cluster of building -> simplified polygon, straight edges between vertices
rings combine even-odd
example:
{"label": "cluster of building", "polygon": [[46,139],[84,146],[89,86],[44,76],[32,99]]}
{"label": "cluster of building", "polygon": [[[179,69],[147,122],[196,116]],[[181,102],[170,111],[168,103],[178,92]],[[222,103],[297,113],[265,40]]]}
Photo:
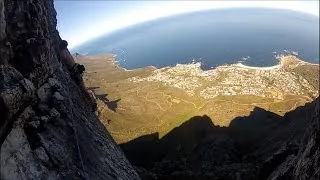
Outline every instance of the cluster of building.
{"label": "cluster of building", "polygon": [[129,79],[130,81],[135,82],[145,81],[160,82],[168,86],[178,88],[184,90],[188,95],[193,96],[197,92],[199,96],[208,99],[213,98],[219,95],[225,95],[229,96],[234,95],[257,95],[263,97],[268,97],[272,98],[283,99],[285,94],[302,95],[308,91],[312,92],[315,91],[303,77],[299,77],[292,72],[287,71],[281,67],[267,70],[256,68],[258,69],[252,69],[241,67],[235,65],[223,66],[218,67],[212,70],[204,71],[200,68],[200,63],[195,63],[193,64],[184,64],[186,65],[179,64],[173,67],[168,67],[155,70],[152,75],[144,78],[134,77]]}

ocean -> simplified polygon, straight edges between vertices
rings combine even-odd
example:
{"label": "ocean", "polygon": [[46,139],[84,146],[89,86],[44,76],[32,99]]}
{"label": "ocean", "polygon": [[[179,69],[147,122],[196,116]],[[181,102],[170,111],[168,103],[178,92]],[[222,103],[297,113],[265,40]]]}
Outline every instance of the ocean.
{"label": "ocean", "polygon": [[288,54],[293,53],[303,60],[313,63],[319,63],[319,17],[314,16],[303,13],[285,10],[281,10],[258,8],[233,8],[190,13],[159,19],[125,28],[92,40],[85,43],[73,49],[71,52],[89,55],[112,53],[116,55],[116,59],[122,68],[133,69],[148,66],[154,66],[158,67],[173,66],[179,63],[201,62],[203,69],[210,69],[220,65],[230,64],[240,62],[247,65],[254,66],[270,66],[278,64],[278,60],[274,57],[279,54]]}

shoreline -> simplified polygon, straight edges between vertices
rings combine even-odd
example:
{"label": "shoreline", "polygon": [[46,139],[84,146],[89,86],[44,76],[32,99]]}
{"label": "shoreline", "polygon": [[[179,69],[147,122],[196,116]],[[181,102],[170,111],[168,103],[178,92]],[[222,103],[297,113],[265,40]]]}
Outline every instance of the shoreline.
{"label": "shoreline", "polygon": [[120,62],[116,60],[116,55],[110,54],[112,55],[111,60],[112,58],[111,62],[112,60],[113,65],[120,69],[121,69],[127,72],[134,71],[139,69],[146,68],[158,69],[157,67],[153,66],[152,65],[139,68],[131,69],[127,69],[123,67],[122,68],[118,62]]}
{"label": "shoreline", "polygon": [[[219,68],[220,67],[235,67],[247,69],[260,70],[273,70],[281,68],[284,65],[283,62],[286,58],[293,56],[297,59],[296,60],[300,61],[300,63],[302,63],[310,65],[315,65],[319,66],[319,64],[310,63],[297,58],[296,56],[292,55],[286,55],[288,56],[283,56],[279,58],[279,63],[276,65],[264,67],[253,66],[249,66],[244,64],[240,62],[232,64],[226,65],[221,65],[214,68],[215,69]],[[123,67],[122,68],[116,59],[116,55],[112,54],[100,54],[102,55],[92,56],[90,57],[109,57],[107,58],[112,60],[110,61],[118,68],[128,72],[133,71],[144,68],[151,68],[156,70],[157,69],[162,69],[151,65],[149,66],[142,67],[133,69],[127,69]],[[212,69],[206,70],[200,69],[203,71],[209,71],[214,69]],[[161,68],[172,67],[174,67],[172,66],[168,66],[164,67]],[[187,65],[189,64],[179,64],[181,65]],[[178,63],[175,66],[176,66],[180,63]]]}
{"label": "shoreline", "polygon": [[281,66],[280,62],[278,65],[277,65],[265,67],[249,66],[245,65],[241,63],[236,63],[235,66],[242,68],[250,69],[259,70],[270,70],[279,69]]}

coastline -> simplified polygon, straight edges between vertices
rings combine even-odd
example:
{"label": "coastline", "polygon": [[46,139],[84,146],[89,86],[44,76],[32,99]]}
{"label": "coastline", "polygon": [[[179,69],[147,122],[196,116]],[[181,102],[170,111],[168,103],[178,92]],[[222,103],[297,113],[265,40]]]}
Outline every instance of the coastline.
{"label": "coastline", "polygon": [[116,59],[116,55],[112,54],[110,55],[112,55],[111,60],[112,58],[111,62],[114,63],[112,64],[118,68],[128,72],[133,71],[140,69],[147,68],[158,69],[157,67],[153,66],[152,65],[139,68],[133,69],[127,69],[123,67],[122,68]]}
{"label": "coastline", "polygon": [[[226,66],[230,67],[235,66],[241,68],[249,69],[260,70],[272,70],[281,68],[282,64],[281,63],[281,59],[280,60],[279,64],[273,66],[263,67],[250,66],[242,64],[241,62],[239,63],[232,64],[228,65],[223,65],[215,67],[214,69],[216,69],[220,67],[226,67]],[[141,68],[139,68],[130,70],[120,66],[120,65],[116,59],[116,55],[113,55],[112,57],[112,61],[114,65],[121,69],[125,71],[133,71]],[[151,68],[156,70],[157,69],[161,69],[154,66],[147,66],[142,68]],[[178,65],[189,65],[187,64],[179,64],[179,63],[175,65],[177,66]],[[212,69],[208,70],[201,70],[204,71],[211,71]],[[165,67],[161,67],[164,68],[169,67],[167,66]],[[287,57],[288,56],[285,56],[281,58]],[[304,62],[303,60],[302,62]]]}
{"label": "coastline", "polygon": [[[271,66],[265,67],[253,66],[249,66],[244,64],[240,62],[232,64],[226,65],[221,65],[214,68],[215,69],[219,68],[220,67],[234,67],[247,69],[258,70],[274,70],[279,69],[286,64],[287,64],[286,61],[288,59],[294,58],[294,60],[300,64],[316,65],[319,66],[319,64],[315,64],[304,61],[297,58],[296,56],[292,55],[285,55],[278,58],[279,60],[279,64]],[[116,59],[116,55],[112,54],[100,54],[102,55],[94,56],[90,56],[94,58],[97,57],[104,57],[111,60],[110,61],[114,64],[113,65],[122,70],[127,72],[134,71],[140,69],[147,68],[151,68],[155,70],[165,68],[167,67],[158,68],[152,65],[144,67],[133,69],[127,69],[123,67],[122,68]],[[177,64],[174,66],[181,65],[189,65],[187,64]],[[211,70],[201,70],[204,71],[210,71],[214,69],[209,69]]]}
{"label": "coastline", "polygon": [[281,64],[276,65],[267,67],[262,67],[248,66],[241,63],[238,63],[234,65],[241,68],[251,69],[258,70],[270,70],[279,69],[281,66]]}
{"label": "coastline", "polygon": [[265,67],[251,66],[245,65],[240,62],[232,65],[236,65],[234,66],[247,69],[262,70],[273,70],[278,69],[287,64],[288,64],[288,58],[290,62],[290,59],[294,58],[295,63],[296,65],[301,64],[314,65],[319,66],[319,64],[310,63],[306,61],[304,61],[300,59],[295,55],[283,55],[278,58],[279,62],[279,64],[272,66]]}

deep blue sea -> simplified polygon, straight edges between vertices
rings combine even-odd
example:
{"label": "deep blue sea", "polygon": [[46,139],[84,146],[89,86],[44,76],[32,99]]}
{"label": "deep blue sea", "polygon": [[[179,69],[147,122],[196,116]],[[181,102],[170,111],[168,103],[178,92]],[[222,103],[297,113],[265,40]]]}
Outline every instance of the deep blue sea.
{"label": "deep blue sea", "polygon": [[169,17],[148,22],[129,27],[87,42],[71,50],[74,53],[93,55],[97,54],[114,53],[120,65],[128,69],[132,69],[151,65],[158,67],[170,66],[180,63],[190,63],[193,59],[202,62],[202,69],[208,69],[221,65],[235,63],[240,60],[244,60],[244,64],[255,66],[268,66],[278,64],[274,54],[281,54],[285,51],[294,51],[299,53],[298,57],[313,63],[319,63],[319,17],[293,11],[255,8],[240,8],[235,9],[229,9],[215,10],[192,13]]}

